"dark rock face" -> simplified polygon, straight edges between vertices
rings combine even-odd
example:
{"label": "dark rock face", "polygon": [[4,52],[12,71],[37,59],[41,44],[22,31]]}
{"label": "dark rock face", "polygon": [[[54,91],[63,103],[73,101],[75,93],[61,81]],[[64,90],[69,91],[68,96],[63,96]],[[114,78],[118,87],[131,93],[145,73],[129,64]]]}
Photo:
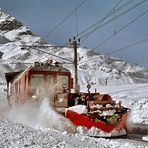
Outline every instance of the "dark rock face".
{"label": "dark rock face", "polygon": [[0,30],[3,31],[11,31],[11,30],[19,28],[23,26],[23,24],[15,19],[11,20],[7,20],[1,23],[0,26]]}
{"label": "dark rock face", "polygon": [[24,35],[33,35],[33,34],[30,30],[26,30],[26,32],[21,32],[18,34],[19,36]]}
{"label": "dark rock face", "polygon": [[0,51],[0,58],[1,60],[4,53]]}
{"label": "dark rock face", "polygon": [[0,35],[0,44],[3,44],[11,42],[10,41],[10,40]]}

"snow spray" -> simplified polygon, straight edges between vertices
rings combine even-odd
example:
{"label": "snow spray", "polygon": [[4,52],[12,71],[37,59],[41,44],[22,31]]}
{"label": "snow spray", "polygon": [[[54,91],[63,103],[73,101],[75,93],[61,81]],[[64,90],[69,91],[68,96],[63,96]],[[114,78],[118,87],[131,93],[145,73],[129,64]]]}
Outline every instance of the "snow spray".
{"label": "snow spray", "polygon": [[[71,122],[68,119],[54,111],[55,110],[51,107],[53,96],[54,98],[55,87],[57,86],[52,85],[52,87],[45,88],[40,86],[36,91],[33,96],[33,99],[31,99],[22,105],[19,105],[11,109],[8,115],[8,119],[18,122],[23,123],[36,128],[52,128],[57,130],[71,132],[75,132],[75,129]],[[36,103],[36,99],[38,99],[38,103]]]}

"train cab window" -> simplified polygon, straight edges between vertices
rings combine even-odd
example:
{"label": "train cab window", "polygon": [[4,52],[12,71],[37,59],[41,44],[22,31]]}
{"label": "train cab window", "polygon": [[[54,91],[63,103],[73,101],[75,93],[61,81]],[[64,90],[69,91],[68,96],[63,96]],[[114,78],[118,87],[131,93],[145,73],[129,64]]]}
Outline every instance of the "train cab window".
{"label": "train cab window", "polygon": [[57,90],[58,92],[62,92],[68,90],[69,83],[68,79],[69,81],[68,76],[64,76],[60,75],[58,76],[57,77]]}
{"label": "train cab window", "polygon": [[34,74],[36,75],[31,75],[31,79],[30,88],[30,93],[36,93],[34,92],[38,89],[36,88],[42,87],[43,84],[44,86],[44,75],[38,75]]}
{"label": "train cab window", "polygon": [[55,82],[55,76],[53,75],[48,75],[47,77],[47,81],[46,81],[48,86],[53,86]]}

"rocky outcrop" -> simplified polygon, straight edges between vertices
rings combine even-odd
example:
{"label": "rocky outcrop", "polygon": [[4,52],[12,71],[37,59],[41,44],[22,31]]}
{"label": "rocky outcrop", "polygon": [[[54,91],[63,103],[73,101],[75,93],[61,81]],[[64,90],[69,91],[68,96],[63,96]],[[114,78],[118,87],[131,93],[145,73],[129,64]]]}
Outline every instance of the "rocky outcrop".
{"label": "rocky outcrop", "polygon": [[14,29],[21,28],[19,27],[23,26],[23,24],[15,19],[11,20],[6,20],[0,23],[0,30],[3,31],[10,31]]}
{"label": "rocky outcrop", "polygon": [[11,42],[11,41],[3,36],[0,35],[0,44],[5,44]]}

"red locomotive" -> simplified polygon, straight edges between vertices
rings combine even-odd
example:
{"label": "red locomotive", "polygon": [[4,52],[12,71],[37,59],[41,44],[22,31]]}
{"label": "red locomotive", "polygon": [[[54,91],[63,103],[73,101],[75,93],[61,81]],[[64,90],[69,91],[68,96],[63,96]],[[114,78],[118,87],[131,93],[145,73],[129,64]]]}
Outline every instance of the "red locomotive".
{"label": "red locomotive", "polygon": [[48,90],[50,88],[48,87],[53,87],[54,84],[56,84],[56,92],[63,92],[63,89],[67,92],[71,93],[70,92],[73,86],[73,78],[72,80],[70,71],[57,65],[55,66],[52,65],[47,63],[42,64],[44,63],[35,62],[34,66],[32,66],[28,68],[22,72],[18,72],[8,73],[5,74],[7,82],[8,90],[9,88],[8,95],[8,99],[10,104],[13,105],[16,103],[22,103],[27,101],[28,99],[33,98],[34,98],[35,93],[37,90],[37,88],[43,88]]}
{"label": "red locomotive", "polygon": [[[32,66],[21,72],[6,73],[5,76],[6,76],[8,91],[8,101],[11,106],[15,106],[15,105],[24,103],[29,100],[32,100],[36,102],[41,102],[44,95],[49,98],[49,102],[52,107],[58,112],[62,114],[66,117],[72,121],[75,126],[80,126],[87,127],[89,130],[93,127],[97,128],[102,131],[106,133],[110,133],[114,130],[120,131],[125,128],[126,121],[127,117],[127,113],[128,109],[121,106],[121,104],[114,101],[112,99],[108,94],[102,95],[98,93],[82,93],[78,92],[76,93],[72,92],[73,86],[73,79],[69,70],[63,68],[58,64],[52,65],[50,62],[44,63],[35,62],[34,66]],[[79,113],[75,108],[76,106],[85,107],[85,112]]]}

